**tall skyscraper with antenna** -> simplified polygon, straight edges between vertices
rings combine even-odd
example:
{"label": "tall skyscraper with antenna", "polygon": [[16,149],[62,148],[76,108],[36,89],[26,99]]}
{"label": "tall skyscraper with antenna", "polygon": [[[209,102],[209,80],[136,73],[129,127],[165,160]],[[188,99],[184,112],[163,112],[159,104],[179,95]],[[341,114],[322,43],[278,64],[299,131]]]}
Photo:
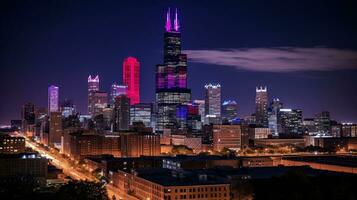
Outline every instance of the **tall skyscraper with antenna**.
{"label": "tall skyscraper with antenna", "polygon": [[176,117],[176,110],[178,106],[189,102],[191,98],[191,90],[187,88],[187,55],[181,53],[181,35],[177,8],[175,13],[174,26],[171,23],[171,13],[169,8],[167,12],[164,39],[163,64],[158,64],[156,67],[156,93],[157,115],[157,131],[162,131],[165,129],[175,130],[178,125]]}

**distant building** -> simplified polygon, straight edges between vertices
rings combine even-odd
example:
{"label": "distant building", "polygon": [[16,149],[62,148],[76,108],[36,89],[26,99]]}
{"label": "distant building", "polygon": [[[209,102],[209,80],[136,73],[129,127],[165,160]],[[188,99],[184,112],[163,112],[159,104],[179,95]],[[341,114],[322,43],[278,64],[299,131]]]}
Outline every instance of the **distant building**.
{"label": "distant building", "polygon": [[74,115],[76,113],[76,109],[73,103],[73,100],[69,99],[66,99],[62,102],[61,107],[62,116],[66,118],[67,117],[71,115]]}
{"label": "distant building", "polygon": [[334,137],[341,137],[342,133],[342,124],[335,121],[331,121],[331,136]]}
{"label": "distant building", "polygon": [[313,118],[307,118],[303,119],[302,127],[303,129],[303,133],[306,135],[316,135],[317,133],[315,122]]}
{"label": "distant building", "polygon": [[106,92],[98,91],[93,91],[95,92],[90,92],[89,98],[89,102],[91,106],[90,107],[90,114],[92,117],[96,117],[95,116],[103,113],[103,109],[107,107],[108,103],[108,95]]}
{"label": "distant building", "polygon": [[119,85],[115,83],[114,83],[111,85],[110,100],[111,105],[114,105],[115,101],[115,98],[118,96],[123,94],[126,95],[127,93],[128,86],[124,85]]}
{"label": "distant building", "polygon": [[51,85],[48,89],[48,112],[58,112],[59,110],[59,88],[57,86]]}
{"label": "distant building", "polygon": [[205,86],[205,124],[213,123],[214,124],[220,124],[221,120],[221,85],[219,84],[208,84],[206,85]]}
{"label": "distant building", "polygon": [[234,120],[238,117],[238,107],[236,101],[232,100],[226,100],[228,101],[224,101],[222,105],[222,121],[232,122]]}
{"label": "distant building", "polygon": [[220,151],[225,148],[233,149],[238,150],[241,148],[241,126],[239,125],[213,125],[213,149],[217,151]]}
{"label": "distant building", "polygon": [[278,98],[274,98],[270,105],[269,109],[268,110],[268,127],[270,128],[272,135],[277,136],[279,135],[278,128],[278,114],[279,110],[283,108],[283,104]]}
{"label": "distant building", "polygon": [[280,109],[278,115],[278,120],[279,126],[278,128],[279,132],[279,136],[283,135],[288,136],[295,136],[302,135],[303,131],[302,126],[302,111],[299,109]]}
{"label": "distant building", "polygon": [[205,114],[205,100],[194,100],[193,103],[197,105],[198,105],[199,113],[199,114],[201,117],[201,122],[204,122]]}
{"label": "distant building", "polygon": [[256,119],[256,123],[259,125],[268,126],[268,94],[267,87],[262,87],[262,86],[260,87],[256,87],[256,96],[255,100],[256,112],[255,111]]}
{"label": "distant building", "polygon": [[349,123],[342,123],[342,137],[357,137],[357,124]]}
{"label": "distant building", "polygon": [[150,156],[159,156],[161,152],[160,147],[160,136],[149,133],[132,133],[128,132],[130,133],[124,133],[120,135],[121,141],[121,156],[124,157],[131,157]]}
{"label": "distant building", "polygon": [[10,123],[12,129],[17,130],[21,130],[22,126],[22,120],[15,119],[17,120],[11,120]]}
{"label": "distant building", "polygon": [[134,105],[135,104],[140,103],[140,64],[136,57],[128,57],[124,60],[123,65],[123,84],[127,86],[128,86],[127,91],[127,95],[130,99],[130,105]]}
{"label": "distant building", "polygon": [[116,97],[114,106],[113,111],[113,130],[114,132],[118,132],[124,130],[129,130],[130,118],[130,99],[125,95],[121,95]]}
{"label": "distant building", "polygon": [[314,120],[317,132],[319,133],[317,134],[331,135],[331,126],[330,113],[327,111],[323,111],[323,112],[316,114]]}
{"label": "distant building", "polygon": [[49,146],[53,146],[59,148],[60,148],[61,143],[62,129],[62,113],[60,112],[52,112],[50,113],[49,124],[49,133],[48,144]]}
{"label": "distant building", "polygon": [[100,83],[99,77],[98,75],[94,77],[94,75],[92,78],[91,74],[88,78],[88,114],[91,115],[93,114],[94,110],[94,105],[95,103],[92,96],[94,95],[91,93],[99,91],[100,87],[99,83]]}
{"label": "distant building", "polygon": [[200,137],[191,137],[183,135],[171,135],[171,141],[172,145],[183,145],[191,149],[196,153],[199,153],[202,149],[202,138]]}
{"label": "distant building", "polygon": [[249,139],[261,139],[268,138],[271,134],[271,130],[269,128],[263,127],[258,127],[252,126],[254,127],[249,127]]}
{"label": "distant building", "polygon": [[35,118],[36,120],[35,112],[35,108],[34,104],[30,103],[26,103],[28,104],[23,105],[21,113],[22,127],[22,131],[25,135],[32,136],[35,130]]}
{"label": "distant building", "polygon": [[139,104],[132,105],[130,108],[130,122],[131,126],[134,122],[143,122],[143,124],[147,127],[151,127],[152,123],[152,119],[153,107],[152,103],[137,103]]}

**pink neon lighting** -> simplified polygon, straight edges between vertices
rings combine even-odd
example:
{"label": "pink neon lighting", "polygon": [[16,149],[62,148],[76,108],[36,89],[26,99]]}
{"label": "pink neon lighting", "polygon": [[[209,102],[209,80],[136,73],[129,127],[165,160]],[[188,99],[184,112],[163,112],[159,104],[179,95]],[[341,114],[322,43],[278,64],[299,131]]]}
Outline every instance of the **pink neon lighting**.
{"label": "pink neon lighting", "polygon": [[140,103],[140,64],[136,57],[129,57],[124,60],[123,65],[123,84],[128,86],[127,91],[127,95],[130,99],[130,104],[133,105],[139,103]]}
{"label": "pink neon lighting", "polygon": [[180,28],[179,23],[178,16],[177,7],[176,9],[174,23],[174,30],[177,32],[179,32],[179,26]]}
{"label": "pink neon lighting", "polygon": [[99,82],[99,76],[98,75],[94,78],[93,79],[91,75],[89,75],[88,80],[88,82]]}
{"label": "pink neon lighting", "polygon": [[167,16],[166,21],[166,25],[165,26],[166,32],[170,32],[171,30],[171,18],[170,14],[171,16],[170,12],[170,8],[168,8],[167,14],[166,18]]}

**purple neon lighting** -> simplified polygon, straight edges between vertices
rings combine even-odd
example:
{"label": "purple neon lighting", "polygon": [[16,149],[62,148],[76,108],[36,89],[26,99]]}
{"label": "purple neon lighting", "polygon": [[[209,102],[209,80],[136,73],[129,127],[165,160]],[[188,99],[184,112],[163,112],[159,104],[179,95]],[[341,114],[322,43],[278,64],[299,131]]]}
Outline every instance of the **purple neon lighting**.
{"label": "purple neon lighting", "polygon": [[170,32],[171,30],[171,18],[170,14],[171,16],[170,12],[170,8],[168,8],[166,22],[165,29],[166,27],[166,32]]}
{"label": "purple neon lighting", "polygon": [[176,10],[175,15],[174,26],[174,30],[177,32],[179,32],[179,26],[180,28],[179,23],[178,16],[177,7]]}

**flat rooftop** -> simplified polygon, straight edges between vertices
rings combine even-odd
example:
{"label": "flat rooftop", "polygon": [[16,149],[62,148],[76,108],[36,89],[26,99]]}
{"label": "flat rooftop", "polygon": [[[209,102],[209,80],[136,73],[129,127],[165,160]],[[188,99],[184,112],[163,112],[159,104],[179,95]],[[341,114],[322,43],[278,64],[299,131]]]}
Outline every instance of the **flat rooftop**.
{"label": "flat rooftop", "polygon": [[301,156],[299,157],[287,157],[283,158],[283,159],[295,161],[308,162],[324,164],[334,165],[350,167],[357,167],[357,156]]}

